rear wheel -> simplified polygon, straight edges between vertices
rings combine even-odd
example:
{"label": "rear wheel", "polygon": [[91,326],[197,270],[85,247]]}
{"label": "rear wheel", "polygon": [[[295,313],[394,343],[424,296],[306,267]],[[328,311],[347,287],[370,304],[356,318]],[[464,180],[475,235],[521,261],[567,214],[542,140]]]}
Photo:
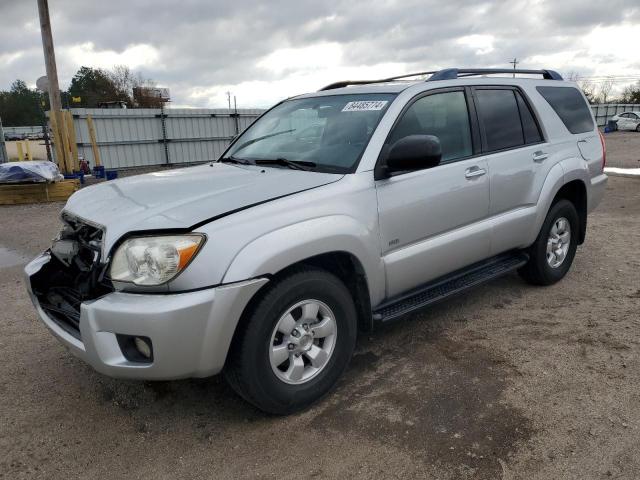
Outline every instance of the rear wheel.
{"label": "rear wheel", "polygon": [[322,270],[303,268],[274,283],[257,301],[244,319],[236,335],[225,371],[225,376],[232,388],[246,400],[265,412],[276,414],[288,414],[306,407],[329,392],[345,369],[352,355],[357,335],[357,323],[355,306],[348,289],[336,276]]}
{"label": "rear wheel", "polygon": [[640,124],[638,124],[636,128],[636,132],[640,132]]}
{"label": "rear wheel", "polygon": [[579,222],[577,211],[572,203],[565,199],[561,199],[553,205],[549,211],[538,236],[535,242],[529,249],[530,258],[527,264],[519,270],[521,276],[530,283],[538,285],[550,285],[562,279],[570,268],[577,249]]}

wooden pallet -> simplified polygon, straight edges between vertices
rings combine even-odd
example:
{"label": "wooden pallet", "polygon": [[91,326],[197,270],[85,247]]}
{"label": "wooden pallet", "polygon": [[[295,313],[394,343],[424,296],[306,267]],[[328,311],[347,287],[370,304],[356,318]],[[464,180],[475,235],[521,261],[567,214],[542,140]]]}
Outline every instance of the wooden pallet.
{"label": "wooden pallet", "polygon": [[0,205],[7,205],[37,203],[65,201],[79,188],[79,181],[71,179],[53,183],[9,184],[0,185]]}

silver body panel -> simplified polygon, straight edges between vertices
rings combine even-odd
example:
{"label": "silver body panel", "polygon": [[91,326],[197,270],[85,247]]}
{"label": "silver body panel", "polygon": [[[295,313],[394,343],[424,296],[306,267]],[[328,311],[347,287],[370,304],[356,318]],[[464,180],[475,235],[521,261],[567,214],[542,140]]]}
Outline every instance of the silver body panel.
{"label": "silver body panel", "polygon": [[[215,164],[128,178],[83,189],[72,196],[64,211],[105,228],[104,259],[106,263],[120,239],[131,232],[195,229],[208,237],[194,261],[160,293],[149,295],[115,292],[81,306],[82,343],[64,332],[39,308],[36,297],[31,295],[42,321],[69,348],[101,372],[114,376],[155,379],[213,375],[222,368],[236,325],[250,299],[280,270],[316,255],[346,251],[359,261],[365,274],[372,308],[425,282],[497,254],[533,244],[556,192],[569,181],[580,180],[586,186],[589,212],[601,201],[606,184],[597,130],[573,136],[534,87],[563,84],[557,81],[501,78],[476,78],[441,81],[362,86],[314,93],[308,96],[385,92],[398,92],[373,134],[354,173],[341,175],[248,166]],[[524,91],[541,123],[545,142],[476,157],[375,181],[373,171],[386,137],[406,104],[426,90],[463,85],[516,85]],[[141,367],[125,361],[114,343],[114,333],[149,336],[160,349],[152,365]],[[46,256],[37,259],[25,268],[28,278],[46,262]],[[472,166],[485,170],[486,174],[468,179],[464,174]]]}

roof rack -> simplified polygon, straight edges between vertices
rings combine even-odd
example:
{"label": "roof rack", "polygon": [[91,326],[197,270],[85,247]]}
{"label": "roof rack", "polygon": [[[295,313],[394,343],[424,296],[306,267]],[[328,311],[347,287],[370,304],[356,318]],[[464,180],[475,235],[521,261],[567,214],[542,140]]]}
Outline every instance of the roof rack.
{"label": "roof rack", "polygon": [[451,68],[449,69],[440,70],[434,74],[426,81],[447,80],[470,76],[496,74],[521,74],[542,75],[543,79],[554,80],[563,80],[562,76],[553,70],[542,69],[544,70],[518,69],[498,69],[494,68],[476,69],[463,69]]}
{"label": "roof rack", "polygon": [[427,75],[431,75],[426,81],[448,80],[479,75],[500,74],[519,74],[542,75],[543,79],[563,81],[563,77],[555,71],[546,69],[541,70],[519,69],[498,69],[494,68],[474,69],[464,69],[450,68],[437,71],[426,71],[374,80],[339,81],[328,85],[319,90],[322,91],[346,87],[352,85],[361,85],[377,83],[386,83],[416,76]]}

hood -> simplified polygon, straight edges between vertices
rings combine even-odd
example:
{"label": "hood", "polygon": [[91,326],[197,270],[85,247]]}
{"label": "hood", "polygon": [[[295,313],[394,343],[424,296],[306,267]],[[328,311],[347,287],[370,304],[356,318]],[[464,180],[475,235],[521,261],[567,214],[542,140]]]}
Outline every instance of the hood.
{"label": "hood", "polygon": [[188,229],[216,218],[261,203],[337,181],[343,175],[274,168],[213,163],[205,165],[145,174],[106,182],[80,190],[70,197],[63,211],[106,228],[104,246],[107,251],[123,234],[133,231],[171,229]]}

